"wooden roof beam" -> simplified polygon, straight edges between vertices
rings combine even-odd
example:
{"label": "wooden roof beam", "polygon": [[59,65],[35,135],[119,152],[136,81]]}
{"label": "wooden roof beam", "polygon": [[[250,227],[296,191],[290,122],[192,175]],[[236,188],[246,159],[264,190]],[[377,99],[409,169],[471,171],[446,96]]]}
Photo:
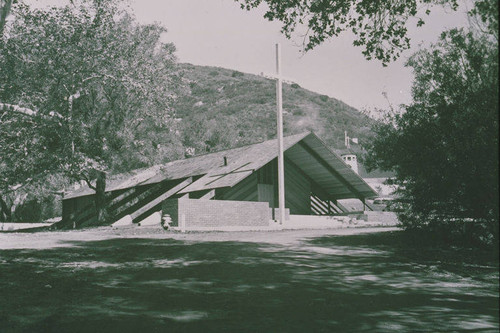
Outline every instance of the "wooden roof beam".
{"label": "wooden roof beam", "polygon": [[130,214],[132,221],[136,219],[141,215],[154,207],[178,192],[192,183],[192,177],[189,177],[184,180],[170,189],[164,193],[156,197],[152,201],[148,202],[134,212]]}
{"label": "wooden roof beam", "polygon": [[326,169],[341,182],[344,186],[348,188],[350,192],[354,194],[358,199],[363,200],[366,198],[359,192],[344,178],[343,178],[341,174],[320,157],[318,153],[317,153],[305,143],[301,140],[298,144],[307,152],[321,165]]}
{"label": "wooden roof beam", "polygon": [[325,197],[325,199],[330,200],[331,200],[331,195],[318,184],[308,175],[289,158],[285,156],[285,162],[291,165],[296,169],[298,170],[298,172],[308,180],[312,186],[311,187],[318,190],[319,194]]}

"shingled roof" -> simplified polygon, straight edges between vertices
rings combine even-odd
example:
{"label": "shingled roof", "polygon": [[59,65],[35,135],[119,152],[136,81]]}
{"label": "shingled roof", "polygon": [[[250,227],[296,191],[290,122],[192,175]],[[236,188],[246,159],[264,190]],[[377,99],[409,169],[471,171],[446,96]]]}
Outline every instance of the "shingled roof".
{"label": "shingled roof", "polygon": [[[153,184],[166,180],[173,180],[196,176],[202,176],[179,193],[186,193],[203,190],[234,186],[257,170],[277,157],[277,143],[275,139],[237,148],[206,154],[134,171],[112,177],[107,181],[106,192],[114,191],[142,185]],[[345,164],[341,158],[332,151],[314,134],[310,132],[284,137],[285,157],[298,166],[313,180],[333,196],[339,199],[345,198],[360,197],[368,198],[377,196],[376,192]],[[94,191],[88,188],[83,188],[64,196],[67,199],[94,194]]]}

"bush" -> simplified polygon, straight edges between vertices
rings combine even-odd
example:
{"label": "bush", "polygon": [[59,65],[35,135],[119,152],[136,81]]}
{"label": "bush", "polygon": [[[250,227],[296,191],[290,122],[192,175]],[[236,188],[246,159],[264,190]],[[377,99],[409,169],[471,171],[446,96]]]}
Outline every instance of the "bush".
{"label": "bush", "polygon": [[292,110],[293,115],[298,116],[302,116],[306,115],[306,114],[303,109],[299,108],[293,108],[293,112]]}
{"label": "bush", "polygon": [[494,235],[491,231],[490,222],[483,219],[457,218],[446,216],[419,214],[414,212],[411,207],[403,205],[404,208],[398,214],[398,218],[401,222],[403,228],[409,233],[432,242],[442,244],[452,244],[464,247],[483,247],[485,248],[498,247],[498,243],[495,243],[495,239],[498,239],[498,235]]}
{"label": "bush", "polygon": [[400,114],[389,114],[383,122],[376,123],[374,130],[376,135],[368,148],[366,168],[373,169],[392,170],[396,172],[396,181],[401,187],[401,198],[407,200],[409,213],[402,216],[403,225],[408,229],[416,227],[427,230],[434,235],[440,234],[444,242],[469,237],[471,242],[498,242],[499,215],[498,162],[498,99],[498,46],[492,44],[489,40],[461,30],[452,30],[442,34],[440,40],[429,49],[419,51],[409,59],[408,65],[413,68],[415,79],[412,89],[413,102],[402,107],[404,111]]}
{"label": "bush", "polygon": [[233,71],[231,76],[234,78],[239,77],[243,77],[244,75],[244,74],[238,71]]}
{"label": "bush", "polygon": [[326,102],[328,101],[329,97],[326,95],[320,95],[319,97],[321,101]]}
{"label": "bush", "polygon": [[300,85],[296,83],[292,83],[291,86],[291,87],[295,89],[300,88]]}
{"label": "bush", "polygon": [[270,101],[269,98],[268,98],[264,96],[257,96],[256,98],[255,96],[254,103],[257,104],[262,104],[260,105],[268,103]]}
{"label": "bush", "polygon": [[35,199],[30,199],[32,200],[27,200],[18,206],[16,208],[14,212],[12,217],[14,221],[19,222],[42,222],[42,205]]}

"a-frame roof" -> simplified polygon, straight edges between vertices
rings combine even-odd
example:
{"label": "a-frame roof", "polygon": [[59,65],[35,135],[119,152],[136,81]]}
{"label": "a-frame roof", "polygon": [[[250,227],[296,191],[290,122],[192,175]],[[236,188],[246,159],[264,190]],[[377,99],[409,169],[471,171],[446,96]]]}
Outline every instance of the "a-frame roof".
{"label": "a-frame roof", "polygon": [[[275,139],[251,145],[170,162],[166,164],[145,169],[137,170],[127,174],[123,174],[115,179],[111,178],[107,183],[106,191],[114,191],[142,185],[153,184],[166,180],[182,179],[187,177],[196,176],[201,177],[179,193],[187,193],[196,191],[227,187],[232,187],[277,157],[277,143]],[[285,157],[297,166],[335,199],[352,198],[366,198],[378,196],[376,192],[344,163],[342,159],[332,151],[313,133],[307,132],[284,138]],[[87,187],[65,196],[68,199],[95,193]],[[227,165],[223,164],[225,157]]]}

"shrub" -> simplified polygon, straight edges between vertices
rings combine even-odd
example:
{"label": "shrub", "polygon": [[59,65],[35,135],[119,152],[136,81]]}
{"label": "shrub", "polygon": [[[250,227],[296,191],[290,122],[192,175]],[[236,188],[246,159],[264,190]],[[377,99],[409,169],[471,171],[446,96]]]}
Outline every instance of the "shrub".
{"label": "shrub", "polygon": [[265,96],[259,96],[254,99],[254,103],[259,104],[267,104],[265,103],[269,102],[269,98],[268,98]]}

